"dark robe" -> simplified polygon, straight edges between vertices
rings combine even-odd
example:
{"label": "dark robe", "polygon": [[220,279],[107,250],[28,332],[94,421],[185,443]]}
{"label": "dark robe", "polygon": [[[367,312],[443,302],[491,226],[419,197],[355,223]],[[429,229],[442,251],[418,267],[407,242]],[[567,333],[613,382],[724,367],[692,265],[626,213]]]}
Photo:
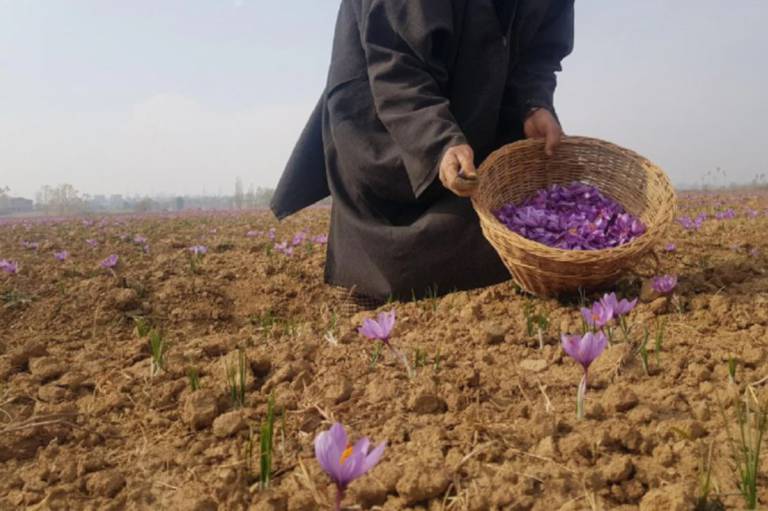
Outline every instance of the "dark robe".
{"label": "dark robe", "polygon": [[439,162],[446,148],[467,143],[473,147],[478,164],[494,149],[523,137],[522,121],[532,107],[545,107],[554,113],[553,96],[561,60],[571,51],[573,38],[573,0],[343,0],[338,17],[327,85],[293,153],[274,195],[271,209],[281,219],[331,194],[333,200],[325,276],[327,281],[378,298],[400,298],[487,286],[510,278],[508,272],[482,234],[470,201],[453,195],[437,179]]}

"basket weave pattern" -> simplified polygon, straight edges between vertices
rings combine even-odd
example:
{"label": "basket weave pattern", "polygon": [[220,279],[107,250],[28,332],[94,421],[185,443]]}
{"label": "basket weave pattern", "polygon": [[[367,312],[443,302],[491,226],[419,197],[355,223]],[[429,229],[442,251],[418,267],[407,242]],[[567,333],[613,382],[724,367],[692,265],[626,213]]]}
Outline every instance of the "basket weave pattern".
{"label": "basket weave pattern", "polygon": [[[583,289],[592,289],[608,284],[639,263],[659,240],[674,217],[677,203],[676,195],[668,177],[661,169],[638,154],[605,141],[583,137],[566,137],[552,157],[545,156],[543,140],[524,140],[503,147],[489,156],[479,169],[479,186],[471,201],[479,217],[483,233],[498,253],[514,279],[523,289],[536,295],[551,296]],[[615,248],[589,251],[556,249],[527,239],[513,232],[495,217],[494,212],[507,203],[520,204],[539,190],[554,184],[566,185],[578,180],[596,187],[644,222],[648,232],[631,242]]]}

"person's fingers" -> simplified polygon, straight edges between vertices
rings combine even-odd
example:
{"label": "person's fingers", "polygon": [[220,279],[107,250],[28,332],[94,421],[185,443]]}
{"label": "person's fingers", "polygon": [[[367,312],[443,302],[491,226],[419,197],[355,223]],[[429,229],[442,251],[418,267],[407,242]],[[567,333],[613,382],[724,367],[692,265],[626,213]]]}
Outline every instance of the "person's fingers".
{"label": "person's fingers", "polygon": [[451,148],[444,155],[439,168],[439,176],[441,183],[455,194],[462,197],[467,197],[472,195],[477,185],[477,176],[474,164],[474,156],[471,147],[465,145]]}
{"label": "person's fingers", "polygon": [[460,163],[453,151],[446,154],[440,167],[440,174],[441,182],[447,187],[449,186],[460,170]]}
{"label": "person's fingers", "polygon": [[556,121],[553,120],[547,127],[546,133],[545,152],[548,156],[552,156],[555,150],[559,144],[562,136],[562,131]]}
{"label": "person's fingers", "polygon": [[464,176],[471,177],[476,177],[476,170],[474,162],[474,156],[472,151],[460,151],[456,155],[461,166],[461,172]]}

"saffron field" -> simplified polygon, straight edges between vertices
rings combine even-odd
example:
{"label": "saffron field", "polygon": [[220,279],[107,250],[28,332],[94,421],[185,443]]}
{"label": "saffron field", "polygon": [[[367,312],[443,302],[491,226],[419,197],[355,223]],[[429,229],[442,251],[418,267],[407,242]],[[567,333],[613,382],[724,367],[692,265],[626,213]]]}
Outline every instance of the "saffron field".
{"label": "saffron field", "polygon": [[394,510],[718,510],[768,507],[768,469],[761,445],[768,407],[768,195],[756,192],[682,193],[677,220],[658,249],[662,268],[626,277],[609,290],[557,300],[528,297],[509,282],[490,288],[386,306],[349,317],[340,314],[333,294],[322,283],[329,210],[314,208],[279,224],[266,211],[4,220],[0,222],[0,509],[259,510],[371,509]]}

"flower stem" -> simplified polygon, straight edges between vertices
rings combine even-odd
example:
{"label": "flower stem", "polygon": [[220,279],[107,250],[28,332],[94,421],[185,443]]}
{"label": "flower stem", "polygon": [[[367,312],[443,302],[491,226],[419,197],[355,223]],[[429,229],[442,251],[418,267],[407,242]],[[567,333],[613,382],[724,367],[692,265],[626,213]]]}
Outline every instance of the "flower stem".
{"label": "flower stem", "polygon": [[577,393],[577,419],[582,420],[584,417],[584,402],[587,386],[587,371],[585,371],[583,376],[580,382]]}
{"label": "flower stem", "polygon": [[342,507],[342,503],[344,496],[344,489],[341,489],[343,488],[337,486],[337,489],[335,503],[335,510],[337,511],[341,511]]}
{"label": "flower stem", "polygon": [[407,373],[409,378],[413,378],[413,372],[407,357],[401,352],[394,348],[391,344],[387,343],[387,345],[396,357],[400,359],[405,367]]}

